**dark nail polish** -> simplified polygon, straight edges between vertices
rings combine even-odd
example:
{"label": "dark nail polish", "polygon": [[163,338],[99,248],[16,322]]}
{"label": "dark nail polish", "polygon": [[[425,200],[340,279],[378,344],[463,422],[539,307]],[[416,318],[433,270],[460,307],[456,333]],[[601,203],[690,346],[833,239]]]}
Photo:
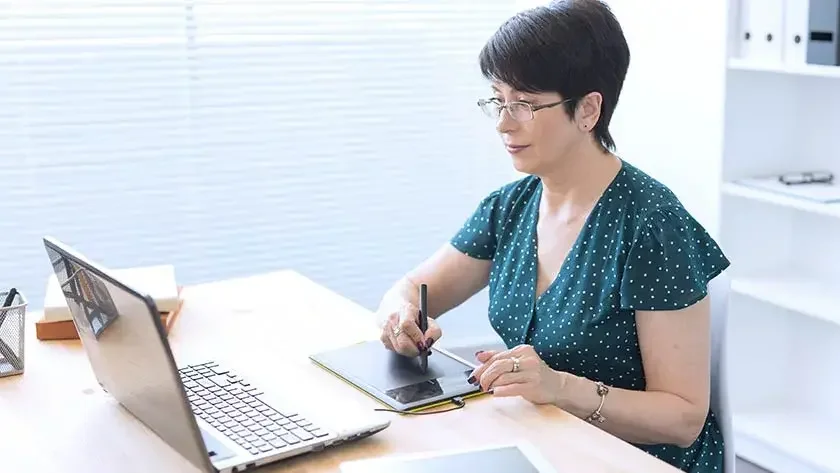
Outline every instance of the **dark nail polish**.
{"label": "dark nail polish", "polygon": [[435,342],[435,340],[433,339],[428,339],[426,342],[426,349],[431,348],[431,347]]}
{"label": "dark nail polish", "polygon": [[475,384],[476,380],[474,376],[470,376],[467,380],[467,382],[471,384]]}
{"label": "dark nail polish", "polygon": [[478,357],[478,356],[485,351],[481,350],[478,350],[480,351],[475,352],[475,356]]}
{"label": "dark nail polish", "polygon": [[417,345],[418,350],[422,352],[425,351],[425,346],[423,342],[418,342]]}

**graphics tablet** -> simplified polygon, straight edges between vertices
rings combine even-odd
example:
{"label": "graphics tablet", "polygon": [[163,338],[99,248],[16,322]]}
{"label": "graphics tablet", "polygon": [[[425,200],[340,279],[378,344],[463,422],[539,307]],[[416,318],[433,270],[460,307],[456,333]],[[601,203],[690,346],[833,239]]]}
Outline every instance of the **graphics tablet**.
{"label": "graphics tablet", "polygon": [[493,473],[557,473],[532,444],[523,442],[470,449],[435,451],[389,456],[344,462],[340,466],[341,473],[421,473],[438,472],[465,473],[470,472]]}
{"label": "graphics tablet", "polygon": [[423,374],[418,357],[405,357],[385,348],[379,340],[360,343],[311,355],[311,360],[364,391],[395,410],[405,412],[431,407],[458,397],[465,397],[472,394],[480,393],[480,387],[467,383],[467,378],[473,369],[462,362],[432,348],[433,354],[428,357],[428,370]]}

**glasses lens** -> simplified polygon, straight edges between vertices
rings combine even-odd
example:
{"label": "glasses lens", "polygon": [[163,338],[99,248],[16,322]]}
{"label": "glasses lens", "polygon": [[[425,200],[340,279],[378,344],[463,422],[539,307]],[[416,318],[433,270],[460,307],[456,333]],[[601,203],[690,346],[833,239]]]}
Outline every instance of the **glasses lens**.
{"label": "glasses lens", "polygon": [[499,104],[493,101],[489,100],[479,100],[478,104],[484,114],[489,117],[494,118],[498,117],[500,109]]}
{"label": "glasses lens", "polygon": [[510,113],[512,118],[517,121],[528,121],[533,118],[532,113],[530,106],[526,103],[518,102],[513,102],[509,104],[508,109]]}

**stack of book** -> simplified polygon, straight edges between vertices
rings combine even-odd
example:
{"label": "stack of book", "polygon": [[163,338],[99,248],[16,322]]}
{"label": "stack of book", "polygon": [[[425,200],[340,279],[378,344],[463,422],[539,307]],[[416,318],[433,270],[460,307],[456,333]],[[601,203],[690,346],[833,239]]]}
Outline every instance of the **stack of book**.
{"label": "stack of book", "polygon": [[[160,313],[161,321],[166,332],[168,333],[181,308],[183,302],[180,296],[181,290],[176,281],[174,267],[170,265],[159,265],[113,270],[113,275],[134,289],[152,297]],[[56,340],[79,339],[68,305],[54,273],[48,280],[44,303],[43,318],[36,322],[36,335],[39,340]]]}

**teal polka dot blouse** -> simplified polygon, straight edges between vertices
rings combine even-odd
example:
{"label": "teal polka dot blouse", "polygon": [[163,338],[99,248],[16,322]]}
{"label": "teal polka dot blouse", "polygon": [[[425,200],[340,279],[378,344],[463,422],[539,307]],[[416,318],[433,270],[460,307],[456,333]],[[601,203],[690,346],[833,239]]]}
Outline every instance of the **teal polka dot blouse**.
{"label": "teal polka dot blouse", "polygon": [[[645,390],[645,380],[635,324],[634,310],[675,310],[691,305],[705,296],[707,283],[727,267],[729,262],[715,242],[668,188],[624,160],[621,169],[597,202],[565,260],[558,275],[541,296],[535,298],[537,253],[536,230],[542,185],[539,177],[529,176],[501,187],[486,197],[451,241],[452,245],[469,256],[492,261],[489,283],[489,316],[492,326],[509,347],[530,343],[549,366],[618,388]],[[641,449],[687,472],[722,472],[724,440],[714,415],[710,411],[703,430],[692,446],[683,448],[673,445],[636,445]]]}

